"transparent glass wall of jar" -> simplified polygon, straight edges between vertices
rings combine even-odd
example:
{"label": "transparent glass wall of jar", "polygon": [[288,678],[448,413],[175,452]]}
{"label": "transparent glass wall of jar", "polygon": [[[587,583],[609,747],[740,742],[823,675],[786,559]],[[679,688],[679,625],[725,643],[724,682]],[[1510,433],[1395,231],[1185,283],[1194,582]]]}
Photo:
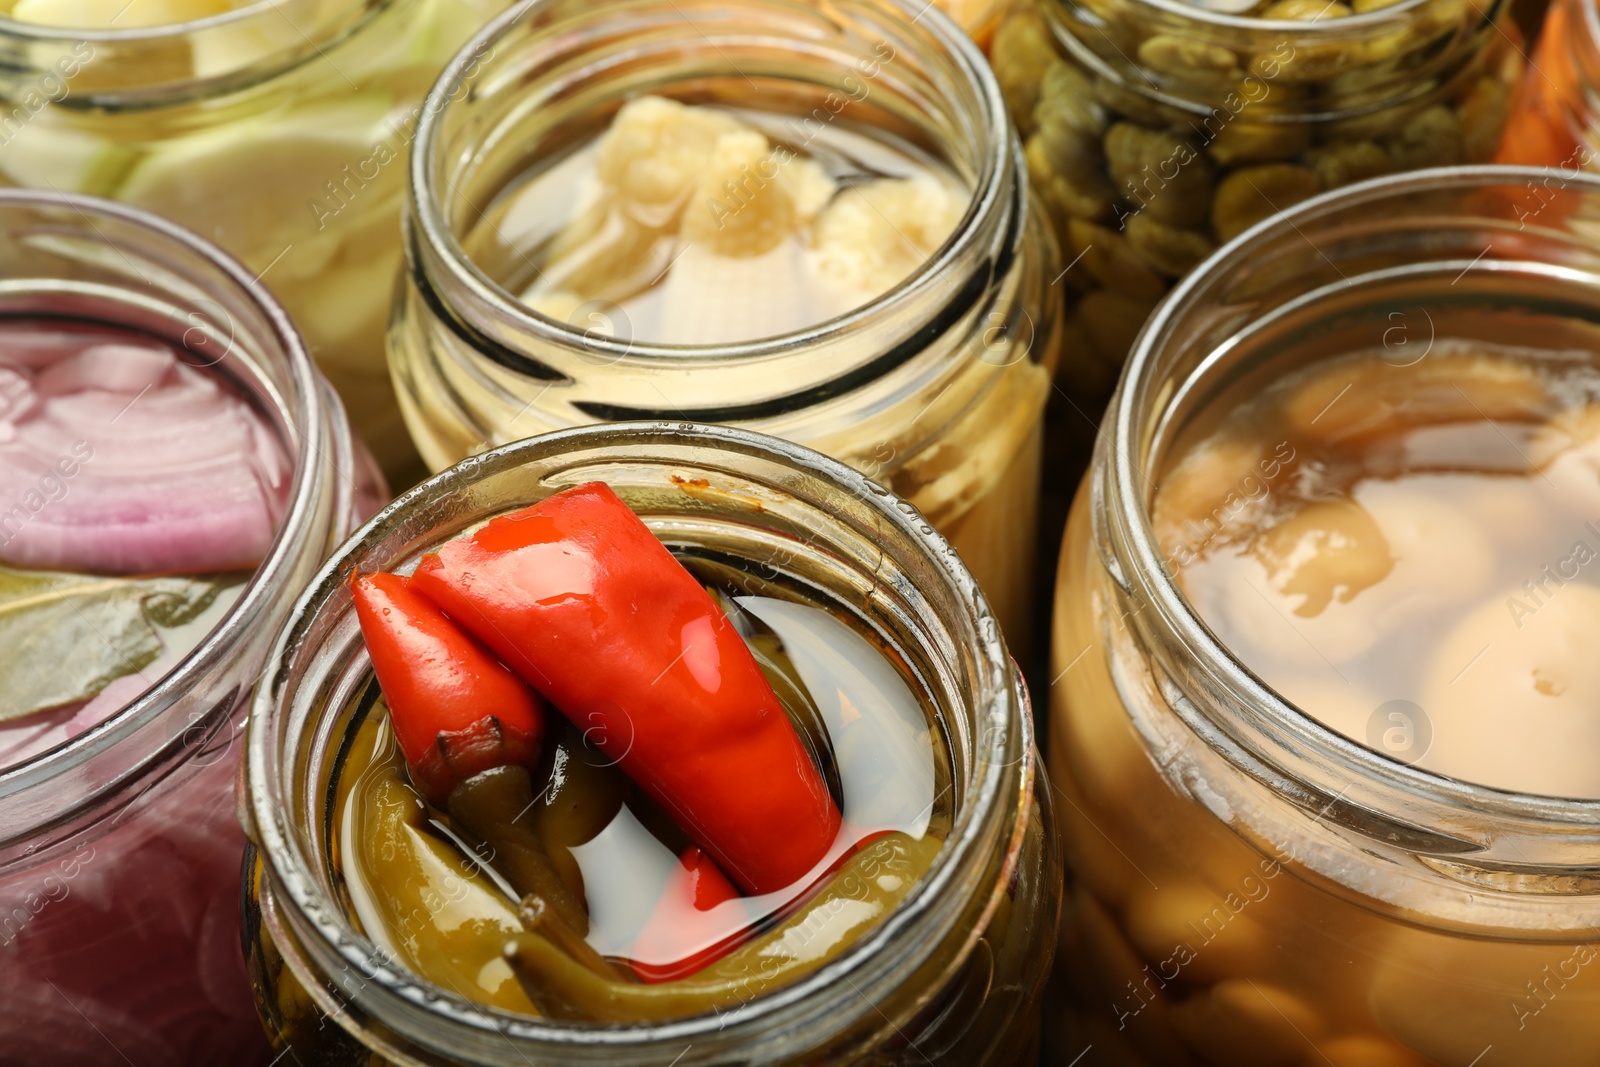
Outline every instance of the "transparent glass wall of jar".
{"label": "transparent glass wall of jar", "polygon": [[[399,499],[332,559],[298,603],[258,696],[246,746],[247,816],[261,856],[247,884],[252,960],[266,1024],[306,1062],[364,1063],[373,1052],[392,1062],[542,1065],[561,1063],[656,1064],[841,1062],[1020,1064],[1036,1053],[1036,1010],[1059,905],[1059,866],[1047,788],[1036,776],[1027,696],[982,596],[949,545],[891,495],[849,468],[792,444],[738,429],[677,424],[623,424],[561,432],[505,446],[452,468]],[[737,1011],[666,1024],[590,1027],[507,1014],[419,984],[353,927],[338,897],[325,822],[337,754],[354,718],[357,692],[370,670],[351,603],[348,580],[357,571],[401,569],[447,539],[569,486],[603,478],[669,545],[751,563],[753,572],[796,583],[851,612],[909,657],[930,688],[954,754],[955,826],[929,876],[888,921],[849,952],[780,992],[750,1000]]]}
{"label": "transparent glass wall of jar", "polygon": [[1600,840],[1600,805],[1492,790],[1428,773],[1330,731],[1261,684],[1192,612],[1152,535],[1150,507],[1167,447],[1226,381],[1375,347],[1395,366],[1411,366],[1451,340],[1545,345],[1593,360],[1600,313],[1600,260],[1592,241],[1600,181],[1526,169],[1482,167],[1430,171],[1378,180],[1312,201],[1252,230],[1178,287],[1142,337],[1109,414],[1109,434],[1082,489],[1062,549],[1056,607],[1049,761],[1072,881],[1060,951],[1087,964],[1070,972],[1056,1052],[1118,1050],[1126,1062],[1160,1064],[1587,1064],[1600,1040],[1600,975],[1593,943],[1600,928],[1600,884],[1592,877]]}
{"label": "transparent glass wall of jar", "polygon": [[407,147],[414,136],[421,99],[448,58],[500,5],[491,0],[289,0],[242,5],[134,0],[124,11],[40,0],[0,1],[0,184],[110,197],[166,216],[218,243],[264,280],[288,308],[327,377],[338,387],[354,423],[397,485],[421,475],[395,404],[383,354],[383,332],[401,257],[398,224]]}
{"label": "transparent glass wall of jar", "polygon": [[[1017,0],[998,29],[992,51],[993,65],[1025,143],[1028,169],[1058,231],[1069,270],[1062,281],[1070,309],[1060,383],[1079,408],[1098,419],[1136,333],[1167,289],[1217,248],[1256,222],[1320,193],[1373,177],[1426,167],[1490,161],[1506,122],[1511,92],[1524,66],[1518,31],[1503,0],[1215,0]],[[1060,417],[1076,430],[1084,420],[1066,408]]]}
{"label": "transparent glass wall of jar", "polygon": [[[1034,522],[1041,462],[1041,419],[1057,349],[1058,319],[1048,295],[1056,253],[1033,211],[998,89],[982,57],[962,33],[936,11],[896,0],[856,0],[823,8],[774,0],[693,3],[641,0],[598,6],[571,0],[550,0],[511,11],[464,50],[424,109],[412,162],[407,221],[411,265],[390,332],[390,357],[402,408],[424,460],[436,470],[496,444],[551,430],[614,419],[677,418],[739,424],[808,444],[870,474],[915,504],[961,549],[1018,648],[1027,648],[1026,622],[1034,585]],[[902,284],[854,311],[800,332],[738,344],[680,347],[630,335],[628,319],[602,307],[575,327],[534,313],[463,249],[502,195],[601,132],[625,99],[645,93],[775,113],[799,142],[835,128],[890,132],[947,166],[971,190],[971,204],[950,240]],[[455,84],[468,90],[446,102],[443,88]]]}
{"label": "transparent glass wall of jar", "polygon": [[[226,376],[261,414],[293,463],[286,510],[265,560],[214,628],[150,688],[99,724],[35,755],[17,759],[14,732],[0,766],[0,1039],[0,1058],[9,1064],[66,1067],[130,1060],[141,1064],[254,1063],[271,1059],[254,1018],[239,947],[237,875],[244,842],[234,819],[233,791],[245,703],[290,600],[341,537],[382,501],[369,459],[363,460],[334,393],[317,372],[285,314],[239,265],[171,225],[103,201],[0,190],[0,320],[45,316],[125,328],[184,347],[211,373]],[[26,518],[84,491],[82,474],[43,502],[26,498],[3,501],[8,540]],[[118,462],[110,426],[85,444],[101,465]],[[7,640],[27,642],[11,622]],[[81,610],[108,625],[88,602]]]}

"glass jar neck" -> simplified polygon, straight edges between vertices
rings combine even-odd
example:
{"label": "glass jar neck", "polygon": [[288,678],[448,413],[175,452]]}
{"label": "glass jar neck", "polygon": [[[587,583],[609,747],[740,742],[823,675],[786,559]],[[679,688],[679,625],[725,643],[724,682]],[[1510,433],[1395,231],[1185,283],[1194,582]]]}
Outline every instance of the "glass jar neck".
{"label": "glass jar neck", "polygon": [[[806,1053],[834,1055],[908,1027],[963,963],[1013,878],[1032,794],[1033,758],[1026,697],[984,600],[948,543],[879,487],[848,468],[793,444],[731,428],[634,423],[563,431],[496,449],[449,469],[397,500],[333,557],[298,603],[256,697],[247,740],[246,769],[250,830],[266,861],[262,915],[290,966],[333,1018],[359,1017],[362,1040],[379,1051],[477,1064],[725,1062],[731,1049],[750,1062],[775,1062]],[[903,654],[936,706],[950,752],[954,824],[931,870],[909,897],[851,950],[791,985],[718,1015],[627,1027],[593,1028],[523,1017],[485,1008],[419,982],[352,926],[335,894],[325,821],[333,763],[356,713],[353,698],[369,671],[348,589],[356,570],[405,570],[423,553],[487,519],[600,476],[668,543],[750,563],[756,570],[816,590],[819,600],[856,613]]]}
{"label": "glass jar neck", "polygon": [[[1311,835],[1311,854],[1298,857],[1343,885],[1376,854],[1406,876],[1378,889],[1419,914],[1467,922],[1485,890],[1509,890],[1500,919],[1530,929],[1592,926],[1600,921],[1600,882],[1592,875],[1600,836],[1600,802],[1520,795],[1446,778],[1390,759],[1324,726],[1266,687],[1195,615],[1153,533],[1150,508],[1175,437],[1222,386],[1250,369],[1277,338],[1299,337],[1298,361],[1355,352],[1354,336],[1367,347],[1408,310],[1421,330],[1431,300],[1472,308],[1513,306],[1517,293],[1593,322],[1600,258],[1584,234],[1584,199],[1600,190],[1598,180],[1524,168],[1477,167],[1432,171],[1370,182],[1307,202],[1246,232],[1182,282],[1142,332],[1110,412],[1091,480],[1092,540],[1105,573],[1114,673],[1156,759],[1194,797],[1241,831],[1266,843]],[[1282,808],[1295,808],[1273,827],[1245,825],[1250,809]]]}
{"label": "glass jar neck", "polygon": [[320,379],[285,313],[240,265],[171,224],[121,206],[85,199],[0,189],[0,317],[64,317],[146,333],[196,355],[197,363],[223,375],[260,411],[294,463],[283,516],[266,558],[214,629],[153,686],[112,716],[36,758],[0,770],[0,866],[18,856],[35,854],[118,815],[126,805],[184,766],[203,766],[229,756],[234,740],[234,716],[249,688],[237,682],[241,663],[259,662],[285,608],[285,595],[300,584],[347,527],[354,500],[352,443],[337,401]]}
{"label": "glass jar neck", "polygon": [[21,105],[31,112],[46,104],[80,112],[147,110],[209,100],[250,89],[312,63],[329,63],[326,52],[400,0],[260,0],[250,5],[194,21],[131,29],[76,29],[21,22],[0,15],[0,68],[10,72],[0,85],[0,101],[9,109]]}
{"label": "glass jar neck", "polygon": [[[407,232],[415,285],[440,321],[468,351],[512,375],[560,383],[569,426],[597,420],[683,418],[712,423],[791,418],[869,383],[893,380],[897,391],[910,392],[946,369],[1009,296],[1026,218],[1026,186],[998,87],[972,42],[940,12],[912,0],[853,0],[825,8],[767,0],[632,1],[600,6],[573,0],[521,5],[492,24],[459,55],[430,95],[413,149]],[[777,102],[797,140],[805,141],[835,122],[884,127],[942,160],[973,191],[970,206],[951,239],[907,281],[847,315],[798,332],[751,343],[688,347],[584,331],[533,313],[471,261],[460,243],[498,194],[520,176],[596,132],[629,96],[685,86],[698,98],[760,108],[763,94]]]}
{"label": "glass jar neck", "polygon": [[[1406,0],[1349,16],[1294,20],[1228,14],[1221,8],[1255,6],[1248,1],[1209,8],[1179,0],[1111,0],[1107,3],[1049,0],[1040,6],[1062,47],[1087,69],[1145,104],[1141,110],[1172,125],[1190,124],[1205,144],[1234,121],[1265,125],[1344,122],[1425,100],[1467,68],[1502,30],[1497,29],[1510,0],[1465,3],[1446,12],[1431,0]],[[1117,44],[1118,26],[1137,26],[1138,36]],[[1337,91],[1305,94],[1308,82]]]}

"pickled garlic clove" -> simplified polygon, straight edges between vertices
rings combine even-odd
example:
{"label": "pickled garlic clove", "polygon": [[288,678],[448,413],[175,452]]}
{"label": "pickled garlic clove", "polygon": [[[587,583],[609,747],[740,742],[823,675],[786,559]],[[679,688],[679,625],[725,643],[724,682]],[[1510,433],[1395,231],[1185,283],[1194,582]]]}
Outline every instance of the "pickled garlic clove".
{"label": "pickled garlic clove", "polygon": [[1200,1053],[1205,1062],[1241,1067],[1293,1067],[1303,1062],[1307,1042],[1317,1040],[1327,1028],[1318,1012],[1297,996],[1265,982],[1242,978],[1223,981],[1172,1008],[1169,1015],[1173,1027],[1188,1047]]}
{"label": "pickled garlic clove", "polygon": [[1415,1058],[1332,1059],[1336,1067],[1405,1067],[1442,1064],[1470,1064],[1475,1056],[1483,1067],[1496,1062],[1517,1067],[1590,1067],[1600,1043],[1600,1012],[1596,1012],[1597,952],[1590,937],[1572,939],[1589,943],[1493,940],[1459,936],[1397,923],[1385,923],[1389,936],[1372,946],[1377,966],[1365,996],[1379,1030],[1415,1052]]}
{"label": "pickled garlic clove", "polygon": [[1126,928],[1129,939],[1145,960],[1181,962],[1184,978],[1195,981],[1214,981],[1242,973],[1260,973],[1270,966],[1274,949],[1273,938],[1244,906],[1263,899],[1269,890],[1258,872],[1252,871],[1241,876],[1248,898],[1234,888],[1218,893],[1199,883],[1166,885],[1156,891],[1147,887],[1137,893],[1127,908]]}
{"label": "pickled garlic clove", "polygon": [[754,257],[775,249],[795,228],[794,204],[779,177],[782,168],[765,136],[754,130],[742,130],[720,136],[696,183],[679,232],[685,240],[725,257]]}
{"label": "pickled garlic clove", "polygon": [[1334,1067],[1428,1067],[1427,1062],[1395,1042],[1376,1037],[1346,1036],[1319,1043],[1315,1047],[1315,1056],[1310,1057],[1310,1062],[1328,1064]]}
{"label": "pickled garlic clove", "polygon": [[1563,580],[1547,567],[1545,573],[1529,575],[1529,583],[1488,600],[1461,621],[1439,645],[1430,662],[1422,706],[1432,721],[1434,741],[1424,765],[1440,773],[1501,788],[1547,795],[1600,798],[1600,765],[1593,756],[1600,748],[1600,659],[1594,655],[1593,626],[1600,613],[1600,587]]}
{"label": "pickled garlic clove", "polygon": [[1286,594],[1275,587],[1272,574],[1254,552],[1247,549],[1213,555],[1205,565],[1181,570],[1179,578],[1189,600],[1217,638],[1245,663],[1254,666],[1267,682],[1277,687],[1281,681],[1276,672],[1295,669],[1328,670],[1328,665],[1349,661],[1369,650],[1379,640],[1378,618],[1363,601],[1354,608],[1329,609],[1311,616],[1300,615],[1295,608],[1305,603],[1305,596]]}
{"label": "pickled garlic clove", "polygon": [[746,129],[735,119],[714,109],[691,107],[664,97],[644,96],[623,105],[599,145],[597,161],[599,177],[620,196],[625,210],[649,227],[665,227],[677,216],[711,160],[719,137]]}
{"label": "pickled garlic clove", "polygon": [[1387,545],[1394,564],[1393,571],[1373,594],[1378,598],[1384,623],[1391,628],[1417,616],[1432,615],[1443,605],[1474,602],[1489,585],[1495,570],[1495,548],[1486,532],[1468,511],[1449,500],[1459,489],[1453,476],[1414,476],[1402,482],[1374,479],[1364,480],[1352,490],[1356,502],[1370,516]]}
{"label": "pickled garlic clove", "polygon": [[[1547,412],[1552,399],[1535,372],[1523,363],[1460,351],[1440,351],[1442,344],[1433,344],[1427,335],[1410,336],[1430,329],[1425,321],[1392,325],[1385,340],[1394,362],[1364,358],[1334,362],[1293,393],[1283,405],[1287,423],[1303,434],[1326,443],[1358,443],[1423,425],[1487,419],[1513,421],[1535,420]],[[1416,359],[1405,366],[1397,365],[1407,359]]]}
{"label": "pickled garlic clove", "polygon": [[1530,458],[1540,468],[1544,482],[1553,488],[1561,503],[1584,520],[1600,518],[1600,404],[1592,404],[1562,413],[1534,432],[1529,449]]}
{"label": "pickled garlic clove", "polygon": [[1283,487],[1296,459],[1296,449],[1286,440],[1269,450],[1245,439],[1218,437],[1207,440],[1186,455],[1161,482],[1152,511],[1156,535],[1172,569],[1179,569],[1214,545],[1226,544],[1246,536],[1265,511],[1265,500],[1274,490]]}
{"label": "pickled garlic clove", "polygon": [[1284,596],[1302,598],[1292,611],[1300,617],[1317,617],[1332,601],[1347,603],[1391,574],[1395,562],[1385,535],[1365,508],[1350,499],[1311,501],[1290,517],[1257,534],[1250,549],[1262,563],[1274,588]]}
{"label": "pickled garlic clove", "polygon": [[840,290],[851,293],[856,304],[889,291],[923,265],[954,231],[967,207],[968,197],[941,180],[925,174],[909,178],[882,179],[844,189],[819,215],[813,227],[813,247],[819,272]]}

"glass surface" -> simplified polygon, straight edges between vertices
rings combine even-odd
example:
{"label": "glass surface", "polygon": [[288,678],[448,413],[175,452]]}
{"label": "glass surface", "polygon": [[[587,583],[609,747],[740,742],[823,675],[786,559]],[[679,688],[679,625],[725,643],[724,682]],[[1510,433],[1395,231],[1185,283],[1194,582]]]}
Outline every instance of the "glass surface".
{"label": "glass surface", "polygon": [[359,432],[397,485],[416,479],[416,460],[395,404],[383,354],[383,333],[401,258],[398,222],[407,152],[420,117],[420,101],[449,57],[498,6],[490,0],[289,0],[227,8],[140,0],[99,13],[99,5],[22,0],[29,21],[0,17],[0,184],[107,197],[165,216],[219,244],[267,283],[287,307],[325,374],[338,390]]}
{"label": "glass surface", "polygon": [[[946,543],[884,492],[849,469],[784,442],[736,430],[675,424],[621,424],[555,434],[507,446],[453,468],[405,496],[339,552],[303,598],[253,715],[246,772],[254,837],[262,851],[247,882],[252,961],[263,1017],[279,1040],[337,1063],[360,1063],[374,1050],[392,1062],[431,1051],[452,1062],[488,1064],[722,1062],[732,1054],[753,1062],[1021,1063],[1035,1048],[1037,998],[1046,973],[1059,885],[1047,793],[1035,784],[1026,698],[986,606]],[[355,570],[402,568],[449,537],[557,491],[602,477],[668,546],[702,560],[719,560],[827,603],[898,652],[933,706],[950,762],[949,795],[935,797],[952,829],[928,876],[894,912],[850,951],[794,983],[718,1015],[615,1028],[537,1020],[481,1006],[419,982],[358,931],[346,916],[331,855],[330,789],[369,671],[346,584]]]}
{"label": "glass surface", "polygon": [[[1599,182],[1530,170],[1477,168],[1386,179],[1317,200],[1253,230],[1179,288],[1145,333],[1111,411],[1111,433],[1079,496],[1064,544],[1057,592],[1050,764],[1062,798],[1063,845],[1075,880],[1061,951],[1088,959],[1063,991],[1055,1051],[1075,1055],[1088,1041],[1140,1063],[1583,1064],[1595,1046],[1600,988],[1591,945],[1600,926],[1600,889],[1592,875],[1600,834],[1596,802],[1536,795],[1579,790],[1547,730],[1493,721],[1493,711],[1530,706],[1519,692],[1484,717],[1460,713],[1515,673],[1492,648],[1476,663],[1436,626],[1407,621],[1407,610],[1442,612],[1468,627],[1479,610],[1499,615],[1487,643],[1514,647],[1518,633],[1490,559],[1520,533],[1535,542],[1581,522],[1523,506],[1547,494],[1580,511],[1600,473],[1576,463],[1564,497],[1556,464],[1583,453],[1569,440],[1547,467],[1522,454],[1547,418],[1586,401],[1600,313],[1600,261],[1589,238]],[[1219,610],[1205,571],[1208,551],[1245,568],[1257,519],[1270,509],[1384,519],[1392,571],[1360,592],[1357,569],[1330,592],[1334,614],[1295,612],[1330,591],[1309,568],[1292,595],[1267,582],[1255,600],[1282,598],[1261,639],[1305,637],[1324,685],[1291,684]],[[1416,699],[1373,656],[1397,666],[1406,650],[1461,660],[1450,672],[1479,692]],[[1338,539],[1298,540],[1284,518],[1285,558],[1316,566],[1371,563],[1349,525]],[[1376,641],[1365,650],[1337,623],[1400,580],[1416,582],[1374,618]],[[1519,793],[1437,773],[1498,781],[1521,759],[1547,760],[1549,790]],[[1429,470],[1470,468],[1452,491],[1450,514],[1430,525],[1442,502],[1419,483]],[[1483,489],[1494,466],[1502,503],[1469,510],[1463,494]],[[1573,640],[1558,627],[1528,647],[1541,659]],[[1254,397],[1281,421],[1243,420],[1235,406]],[[1476,544],[1486,552],[1479,583],[1463,554]],[[1166,524],[1180,500],[1194,524]],[[1586,730],[1585,706],[1559,727]],[[1255,596],[1231,577],[1216,588]],[[1360,464],[1367,482],[1340,481]]]}
{"label": "glass surface", "polygon": [[1084,413],[1099,417],[1137,333],[1163,294],[1211,253],[1252,225],[1309,198],[1369,178],[1427,167],[1491,161],[1508,117],[1511,93],[1525,68],[1519,33],[1504,0],[1358,0],[1353,4],[1307,0],[1020,0],[1008,9],[992,45],[993,64],[1025,144],[1028,170],[1056,228],[1069,270],[1061,282],[1069,292],[1068,342],[1058,381]]}
{"label": "glass surface", "polygon": [[[389,343],[396,385],[413,437],[434,470],[501,443],[556,429],[633,418],[735,423],[812,446],[874,477],[914,504],[962,550],[1017,648],[1027,649],[1041,452],[1040,425],[1058,345],[1053,247],[1032,209],[997,87],[980,53],[939,12],[892,0],[857,0],[825,9],[781,0],[691,4],[639,0],[604,7],[554,0],[522,7],[487,29],[444,76],[469,88],[458,97],[431,96],[419,133],[408,207],[416,264],[402,289]],[[644,240],[662,264],[623,240],[628,271],[666,291],[677,278],[715,296],[717,322],[693,335],[719,342],[681,346],[669,317],[705,310],[681,295],[654,309],[562,274],[548,279],[536,255],[575,215],[566,200],[522,200],[566,165],[584,166],[584,151],[645,93],[763,126],[770,142],[819,153],[849,142],[888,172],[914,158],[970,191],[970,204],[946,241],[902,227],[919,251],[906,257],[894,225],[838,236],[839,259],[864,267],[847,237],[863,237],[868,259],[892,252],[898,270],[862,269],[862,295],[906,269],[911,274],[872,301],[819,323],[791,307],[796,286],[731,257],[717,257],[697,283],[694,258],[763,211],[686,188],[710,152],[682,151],[653,124],[625,144],[654,145],[631,179],[709,230],[701,244]],[[907,205],[857,202],[886,190],[870,159],[830,181],[823,212],[863,207],[880,223]],[[530,287],[549,298],[564,288],[558,319],[535,312],[521,297]],[[687,108],[661,103],[651,113],[677,130]],[[633,205],[634,235],[650,238],[642,192]],[[751,181],[740,200],[763,203]],[[797,156],[778,175],[802,173]]]}
{"label": "glass surface", "polygon": [[[225,607],[195,618],[185,648],[107,685],[99,709],[69,725],[29,718],[46,732],[26,732],[0,768],[0,1048],[8,1064],[99,1065],[120,1054],[142,1063],[266,1063],[271,1056],[255,1025],[238,945],[237,872],[244,842],[233,817],[232,792],[245,703],[292,590],[304,582],[332,545],[381,500],[382,486],[281,308],[234,261],[166,223],[106,202],[0,190],[0,321],[14,342],[19,324],[46,318],[119,338],[88,380],[109,388],[149,367],[149,350],[182,352],[248,404],[283,465],[279,515],[261,547],[265,557]],[[37,542],[29,552],[91,547],[98,470],[162,460],[161,404],[176,394],[184,406],[167,414],[179,443],[208,381],[193,367],[165,369],[193,388],[176,390],[165,377],[124,398],[67,378],[87,368],[57,347],[33,384],[66,393],[43,400],[45,416],[83,437],[70,478],[56,465],[66,491],[19,498],[30,528],[83,507],[59,542]],[[13,620],[20,601],[8,601],[8,670],[28,663],[58,680],[79,676],[106,640],[137,638],[143,616],[123,613],[116,628],[98,608],[76,605],[72,619],[86,623],[79,644],[18,659],[42,626]],[[99,549],[145,552],[142,567],[183,541],[175,534],[147,540],[119,533],[96,540]],[[227,538],[189,529],[184,535],[203,549],[227,551]],[[40,443],[34,422],[13,423],[14,442]],[[212,432],[210,459],[223,457],[226,435]],[[142,605],[159,616],[184,595]]]}

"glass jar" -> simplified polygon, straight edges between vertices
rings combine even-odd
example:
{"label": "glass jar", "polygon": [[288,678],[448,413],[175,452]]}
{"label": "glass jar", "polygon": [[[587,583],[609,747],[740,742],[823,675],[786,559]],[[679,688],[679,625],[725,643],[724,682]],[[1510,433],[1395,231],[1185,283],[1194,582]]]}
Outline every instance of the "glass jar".
{"label": "glass jar", "polygon": [[[852,470],[799,446],[739,429],[636,422],[565,431],[505,446],[460,464],[401,497],[339,551],[300,600],[259,690],[247,739],[245,779],[250,836],[261,852],[246,882],[249,953],[266,1027],[304,1063],[420,1062],[482,1065],[720,1063],[1022,1064],[1037,1051],[1037,998],[1047,972],[1061,885],[1048,794],[1036,772],[1027,694],[983,597],[951,548],[914,510]],[[404,568],[445,540],[567,487],[602,478],[671,546],[734,561],[817,592],[820,599],[855,615],[915,664],[951,744],[955,824],[931,871],[904,904],[853,949],[792,985],[731,1011],[654,1025],[594,1026],[549,1022],[484,1007],[419,982],[354,927],[336,893],[328,825],[336,757],[358,723],[355,695],[371,673],[348,591],[353,573]]]}
{"label": "glass jar", "polygon": [[[1026,146],[1027,167],[1058,232],[1068,270],[1061,281],[1071,310],[1059,384],[1080,412],[1099,418],[1135,336],[1163,294],[1218,247],[1254,223],[1319,193],[1390,172],[1490,160],[1506,122],[1510,95],[1523,67],[1519,33],[1503,0],[1282,0],[1255,16],[1253,0],[1017,0],[995,35],[992,62]],[[1059,415],[1087,443],[1083,415],[1068,408]]]}
{"label": "glass jar", "polygon": [[0,183],[110,197],[175,220],[222,246],[268,284],[290,312],[327,377],[339,390],[358,430],[397,484],[408,484],[421,474],[394,400],[383,352],[383,334],[401,258],[399,231],[403,160],[416,128],[421,99],[446,61],[476,27],[502,6],[493,0],[291,0],[246,6],[194,22],[138,29],[101,30],[55,29],[0,17]]}
{"label": "glass jar", "polygon": [[[413,154],[406,217],[411,264],[391,328],[390,358],[403,411],[425,462],[436,470],[482,450],[530,435],[599,421],[664,418],[740,424],[812,446],[873,476],[916,505],[959,549],[990,599],[1013,647],[1027,649],[1044,406],[1057,353],[1058,318],[1047,295],[1056,255],[1033,210],[997,86],[980,53],[950,20],[912,0],[853,0],[824,7],[785,0],[637,0],[601,5],[574,0],[524,4],[487,28],[457,58],[426,105]],[[632,336],[625,315],[600,307],[589,330],[535,314],[468,255],[463,246],[497,196],[604,128],[623,100],[642,92],[796,116],[790,122],[891,130],[949,167],[971,190],[971,206],[948,242],[900,286],[850,313],[803,331],[741,344],[679,347]],[[444,95],[450,85],[466,86],[453,101]]]}
{"label": "glass jar", "polygon": [[255,1021],[239,948],[237,873],[244,842],[234,819],[235,741],[251,690],[289,601],[339,540],[381,501],[381,484],[284,312],[238,263],[168,223],[111,203],[0,189],[0,319],[41,315],[112,326],[168,340],[231,381],[259,410],[293,462],[287,506],[265,560],[214,628],[160,680],[107,719],[33,757],[0,760],[0,1058],[8,1064],[77,1067],[117,1061],[117,1053],[141,1065],[265,1062],[269,1057]]}
{"label": "glass jar", "polygon": [[1057,1052],[1123,1050],[1127,1062],[1160,1064],[1571,1065],[1591,1062],[1600,1038],[1600,969],[1593,943],[1600,934],[1600,803],[1510,793],[1436,775],[1326,728],[1261,683],[1196,616],[1156,544],[1149,509],[1172,442],[1227,383],[1368,348],[1405,367],[1451,338],[1515,345],[1531,337],[1592,356],[1600,293],[1600,258],[1592,239],[1600,180],[1511,167],[1440,169],[1377,180],[1311,201],[1253,229],[1178,286],[1142,336],[1108,416],[1108,435],[1082,488],[1063,544],[1057,593],[1049,763],[1060,798],[1064,850],[1074,877],[1060,952],[1086,962],[1070,976]]}
{"label": "glass jar", "polygon": [[1495,161],[1510,164],[1547,166],[1570,170],[1595,169],[1600,161],[1600,116],[1596,115],[1593,86],[1600,85],[1600,15],[1592,5],[1570,0],[1555,0],[1548,8],[1536,50],[1513,101],[1512,119]]}

